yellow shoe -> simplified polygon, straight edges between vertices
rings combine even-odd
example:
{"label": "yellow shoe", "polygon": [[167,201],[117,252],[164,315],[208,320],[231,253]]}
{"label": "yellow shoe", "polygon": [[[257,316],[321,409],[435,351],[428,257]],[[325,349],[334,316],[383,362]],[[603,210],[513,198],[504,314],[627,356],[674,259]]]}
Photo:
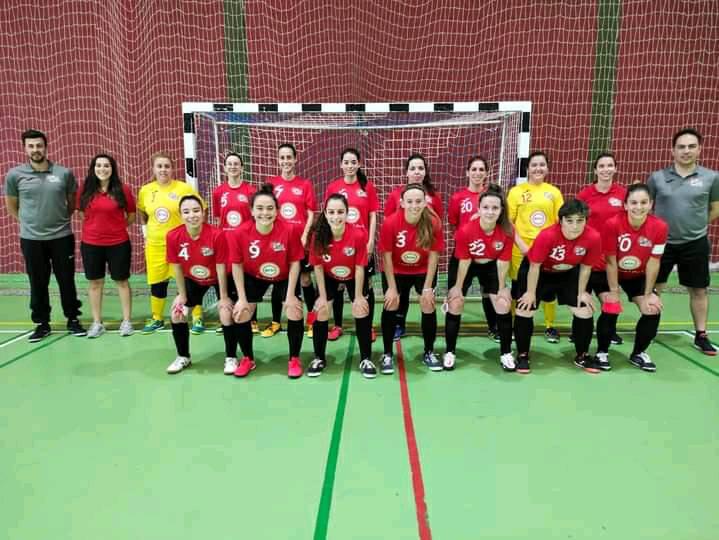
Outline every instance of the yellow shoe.
{"label": "yellow shoe", "polygon": [[263,338],[267,338],[272,337],[281,330],[281,324],[274,321],[264,329],[260,334]]}
{"label": "yellow shoe", "polygon": [[253,334],[257,334],[260,333],[259,327],[257,321],[253,321],[255,320],[251,321],[251,330]]}
{"label": "yellow shoe", "polygon": [[306,337],[311,339],[313,336],[313,326],[308,324],[306,332]]}

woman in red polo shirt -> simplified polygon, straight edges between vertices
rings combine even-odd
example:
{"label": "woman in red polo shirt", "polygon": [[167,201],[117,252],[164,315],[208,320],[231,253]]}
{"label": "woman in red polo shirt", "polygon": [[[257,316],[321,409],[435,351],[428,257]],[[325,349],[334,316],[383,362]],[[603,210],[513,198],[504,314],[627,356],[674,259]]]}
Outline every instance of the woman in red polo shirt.
{"label": "woman in red polo shirt", "polygon": [[422,314],[421,323],[424,345],[423,363],[432,371],[441,371],[443,367],[433,350],[437,329],[437,322],[434,289],[439,255],[444,246],[441,223],[438,217],[427,208],[427,192],[420,184],[412,183],[404,187],[401,198],[401,210],[385,218],[381,228],[379,249],[383,263],[384,309],[382,315],[382,327],[384,352],[380,368],[383,374],[390,374],[394,372],[392,348],[397,313],[402,295],[408,295],[412,287],[419,294]]}
{"label": "woman in red polo shirt", "polygon": [[106,268],[109,267],[110,276],[116,283],[121,303],[122,319],[119,330],[121,336],[130,336],[133,332],[131,317],[131,291],[128,280],[130,275],[131,247],[127,227],[135,222],[136,210],[136,203],[129,186],[120,181],[116,163],[113,157],[107,154],[99,154],[92,158],[84,184],[78,192],[77,207],[82,217],[82,230],[81,253],[85,275],[89,282],[88,294],[93,318],[93,322],[87,334],[89,338],[97,338],[105,332],[102,316],[102,303]]}

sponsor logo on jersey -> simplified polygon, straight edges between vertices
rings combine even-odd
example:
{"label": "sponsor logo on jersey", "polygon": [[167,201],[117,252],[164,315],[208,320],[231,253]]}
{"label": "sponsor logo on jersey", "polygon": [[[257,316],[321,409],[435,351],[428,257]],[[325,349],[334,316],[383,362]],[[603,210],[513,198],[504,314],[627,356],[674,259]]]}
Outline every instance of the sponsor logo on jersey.
{"label": "sponsor logo on jersey", "polygon": [[642,247],[650,247],[653,245],[650,239],[647,238],[643,236],[639,236],[638,240],[638,244]]}
{"label": "sponsor logo on jersey", "polygon": [[703,184],[701,179],[699,178],[693,178],[689,180],[689,184],[690,186],[695,187],[702,186]]}
{"label": "sponsor logo on jersey", "polygon": [[190,274],[194,277],[198,279],[205,279],[209,277],[211,272],[208,268],[202,265],[193,265],[190,269]]}
{"label": "sponsor logo on jersey", "polygon": [[301,188],[293,187],[291,190],[292,193],[297,196],[301,196],[303,195],[303,191]]}
{"label": "sponsor logo on jersey", "polygon": [[226,220],[229,226],[236,227],[240,225],[242,221],[242,217],[240,212],[234,211],[229,211],[226,217]]}
{"label": "sponsor logo on jersey", "polygon": [[550,192],[544,192],[543,194],[546,199],[550,200],[554,200],[554,194]]}
{"label": "sponsor logo on jersey", "polygon": [[273,263],[268,262],[261,265],[259,270],[261,275],[268,278],[274,278],[280,274],[280,270],[279,266]]}
{"label": "sponsor logo on jersey", "polygon": [[611,206],[616,207],[621,207],[623,203],[621,200],[614,197],[610,197],[608,200],[608,204]]}
{"label": "sponsor logo on jersey", "polygon": [[297,214],[297,210],[294,204],[288,202],[281,205],[280,213],[284,219],[290,219],[294,218]]}
{"label": "sponsor logo on jersey", "polygon": [[637,269],[641,266],[641,262],[639,258],[632,256],[627,256],[621,258],[618,262],[618,266],[623,270],[627,270],[629,271]]}
{"label": "sponsor logo on jersey", "polygon": [[214,250],[210,247],[206,246],[202,246],[204,247],[201,247],[201,254],[206,257],[212,256],[214,254]]}
{"label": "sponsor logo on jersey", "polygon": [[552,266],[553,269],[557,271],[565,271],[570,269],[574,266],[569,264],[564,263],[560,263]]}
{"label": "sponsor logo on jersey", "polygon": [[547,221],[546,215],[541,211],[534,211],[530,216],[529,220],[532,225],[536,227],[542,227]]}
{"label": "sponsor logo on jersey", "polygon": [[272,245],[272,250],[276,252],[280,252],[285,251],[285,246],[283,243],[279,242],[273,242]]}
{"label": "sponsor logo on jersey", "polygon": [[586,248],[582,246],[575,246],[574,251],[575,255],[579,256],[583,256],[586,255]]}
{"label": "sponsor logo on jersey", "polygon": [[349,207],[348,213],[347,216],[347,221],[352,224],[353,224],[359,221],[360,215],[358,209],[355,207]]}
{"label": "sponsor logo on jersey", "polygon": [[496,241],[494,244],[494,249],[497,251],[501,251],[504,247],[504,242],[500,241]]}
{"label": "sponsor logo on jersey", "polygon": [[331,270],[332,274],[342,279],[347,277],[351,274],[351,270],[348,266],[335,266],[331,268]]}
{"label": "sponsor logo on jersey", "polygon": [[420,254],[414,251],[407,251],[401,254],[400,260],[406,264],[416,264],[420,258]]}
{"label": "sponsor logo on jersey", "polygon": [[166,223],[170,218],[170,212],[167,208],[159,207],[155,209],[154,214],[155,218],[158,223]]}
{"label": "sponsor logo on jersey", "polygon": [[53,183],[58,183],[60,182],[60,178],[56,176],[51,174],[46,177],[48,182]]}
{"label": "sponsor logo on jersey", "polygon": [[347,246],[343,248],[343,253],[347,256],[351,256],[355,254],[355,248],[351,246]]}

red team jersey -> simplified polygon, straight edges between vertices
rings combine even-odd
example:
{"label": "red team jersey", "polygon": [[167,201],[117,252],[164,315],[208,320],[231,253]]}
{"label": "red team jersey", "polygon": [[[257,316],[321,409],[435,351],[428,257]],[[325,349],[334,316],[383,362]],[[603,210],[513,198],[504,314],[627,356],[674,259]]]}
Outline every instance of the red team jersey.
{"label": "red team jersey", "polygon": [[[114,198],[105,193],[98,192],[91,198],[83,212],[84,214],[82,225],[82,243],[99,246],[110,246],[124,243],[129,240],[126,217],[126,213],[136,213],[136,202],[128,185],[122,183],[122,188],[126,201],[126,208],[122,209]],[[77,208],[80,209],[80,200],[83,188],[82,186],[77,192]]]}
{"label": "red team jersey", "polygon": [[338,178],[330,183],[327,187],[325,193],[325,202],[332,195],[338,193],[343,195],[347,198],[349,207],[347,221],[348,223],[361,228],[367,231],[369,227],[369,214],[372,212],[377,212],[379,208],[379,203],[376,190],[372,182],[368,181],[364,190],[358,181],[351,184],[346,184],[343,178]]}
{"label": "red team jersey", "polygon": [[281,176],[274,176],[267,181],[274,187],[274,194],[278,201],[279,205],[279,217],[284,221],[292,225],[300,236],[301,235],[307,222],[307,210],[316,211],[316,201],[313,186],[310,180],[295,176],[290,180],[286,180]]}
{"label": "red team jersey", "polygon": [[613,218],[604,226],[602,244],[605,255],[616,255],[619,279],[630,279],[644,274],[647,262],[651,257],[660,259],[664,251],[668,233],[668,226],[664,221],[653,215],[648,215],[646,220],[639,229],[635,229],[629,224],[628,214],[624,213]]}
{"label": "red team jersey", "polygon": [[219,226],[224,230],[230,230],[239,227],[242,223],[252,220],[250,201],[252,196],[255,191],[254,187],[243,181],[240,186],[235,188],[226,183],[221,184],[214,189],[212,195],[212,212],[213,216],[219,219]]}
{"label": "red team jersey", "polygon": [[[616,215],[624,213],[624,209],[623,205],[626,194],[626,187],[612,182],[610,189],[607,193],[602,193],[596,189],[596,184],[591,184],[580,191],[575,197],[585,202],[588,206],[590,210],[588,224],[603,236],[603,230],[607,222]],[[592,269],[598,271],[604,271],[606,266],[603,253],[598,263]]]}
{"label": "red team jersey", "polygon": [[432,246],[428,251],[416,245],[416,225],[412,225],[407,222],[403,210],[385,218],[382,224],[379,240],[379,253],[391,253],[395,274],[407,274],[414,275],[427,273],[429,251],[442,252],[444,245],[441,223],[438,219],[433,218],[434,228],[434,238]]}
{"label": "red team jersey", "polygon": [[527,257],[531,263],[541,263],[542,271],[553,272],[567,271],[577,265],[583,265],[594,266],[601,255],[600,234],[587,225],[579,237],[573,240],[566,239],[562,233],[560,224],[554,224],[540,232],[528,252]]}
{"label": "red team jersey", "polygon": [[322,266],[323,270],[334,279],[340,281],[348,281],[354,279],[356,266],[366,266],[368,262],[367,243],[367,233],[359,227],[347,224],[341,240],[333,240],[328,247],[327,254],[323,255],[314,251],[312,242],[310,243],[311,249],[309,257],[310,264],[314,266]]}
{"label": "red team jersey", "polygon": [[[394,189],[390,194],[385,204],[384,211],[384,217],[386,218],[401,209],[400,203],[402,192],[406,186],[402,186]],[[443,216],[442,202],[438,191],[433,195],[426,194],[426,198],[428,206],[431,207],[441,220]]]}
{"label": "red team jersey", "polygon": [[493,260],[510,261],[512,252],[513,239],[504,232],[500,226],[496,226],[492,232],[488,234],[481,228],[479,219],[467,223],[460,227],[455,236],[455,255],[457,259],[488,260]]}
{"label": "red team jersey", "polygon": [[223,231],[209,224],[204,224],[198,239],[193,241],[184,224],[172,230],[167,234],[166,243],[167,263],[180,264],[184,276],[201,285],[208,286],[217,283],[216,263],[222,264],[227,262],[228,256],[227,242]]}
{"label": "red team jersey", "polygon": [[473,192],[466,188],[457,192],[452,195],[448,204],[448,222],[457,229],[467,223],[473,215],[477,213],[478,209],[480,192]]}
{"label": "red team jersey", "polygon": [[227,233],[229,249],[229,256],[231,263],[242,264],[244,273],[265,281],[276,282],[282,281],[288,278],[291,262],[303,260],[304,252],[300,239],[294,228],[278,219],[274,223],[272,231],[265,235],[257,231],[254,221],[247,222],[240,227]]}

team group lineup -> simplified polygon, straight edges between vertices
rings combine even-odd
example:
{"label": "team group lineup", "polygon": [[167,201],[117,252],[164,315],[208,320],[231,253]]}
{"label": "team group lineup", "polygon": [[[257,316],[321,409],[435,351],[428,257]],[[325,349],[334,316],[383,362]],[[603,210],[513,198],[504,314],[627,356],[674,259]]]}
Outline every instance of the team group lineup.
{"label": "team group lineup", "polygon": [[[341,337],[345,290],[349,296],[359,350],[359,370],[366,379],[394,372],[393,342],[403,337],[412,288],[418,296],[424,350],[421,360],[430,371],[453,370],[466,293],[477,278],[490,338],[499,343],[498,361],[505,371],[529,374],[535,311],[543,305],[547,342],[558,343],[561,337],[554,326],[556,304],[567,306],[572,313],[571,336],[575,350],[574,365],[591,374],[610,370],[609,348],[622,341],[616,331],[618,315],[631,302],[639,311],[630,363],[648,373],[657,369],[647,350],[658,331],[662,309],[661,292],[675,264],[681,285],[686,286],[695,330],[694,346],[708,356],[717,354],[707,335],[710,242],[707,226],[719,216],[719,173],[698,164],[703,136],[687,127],[674,134],[671,149],[674,163],[650,174],[646,182],[623,186],[614,181],[618,165],[612,152],[602,152],[593,161],[595,180],[566,202],[560,190],[549,182],[550,158],[544,151],[529,154],[526,182],[511,187],[506,195],[491,179],[491,164],[481,155],[469,157],[466,167],[467,187],[451,195],[446,212],[424,156],[412,153],[404,162],[406,184],[391,191],[382,210],[374,184],[363,171],[360,151],[348,147],[337,156],[342,174],[327,186],[318,209],[313,183],[297,174],[298,152],[290,142],[277,147],[278,174],[256,187],[243,179],[243,157],[234,151],[222,156],[226,180],[212,191],[212,224],[208,222],[206,204],[192,186],[174,177],[172,156],[162,152],[151,155],[152,179],[134,196],[129,186],[121,181],[115,158],[105,152],[94,156],[80,188],[70,170],[47,159],[47,135],[31,129],[21,135],[28,161],[7,172],[4,198],[10,215],[19,221],[21,249],[30,284],[30,309],[35,328],[28,340],[36,343],[50,334],[49,276],[54,272],[69,333],[98,339],[103,334],[102,303],[106,271],[117,285],[122,311],[121,336],[132,335],[130,278],[131,246],[128,230],[138,216],[142,227],[152,317],[141,331],[147,335],[163,328],[169,279],[174,278],[178,290],[169,312],[176,355],[166,371],[175,375],[191,365],[190,334],[203,332],[202,301],[209,289],[215,290],[225,350],[224,374],[245,378],[256,368],[253,333],[270,338],[279,332],[284,311],[289,352],[288,377],[319,376],[327,366],[326,345]],[[81,306],[75,286],[75,241],[70,220],[76,210],[83,221],[80,248],[93,321],[87,332],[79,320]],[[445,248],[443,228],[449,226],[454,237],[445,299],[435,295],[439,259]],[[372,281],[378,271],[384,293],[380,323],[383,354],[373,359],[375,299]],[[271,287],[272,322],[261,332],[257,324],[256,307]],[[435,352],[438,302],[444,315],[445,350],[441,355]],[[315,352],[306,369],[299,358],[306,326]],[[596,329],[596,349],[589,350]]]}

